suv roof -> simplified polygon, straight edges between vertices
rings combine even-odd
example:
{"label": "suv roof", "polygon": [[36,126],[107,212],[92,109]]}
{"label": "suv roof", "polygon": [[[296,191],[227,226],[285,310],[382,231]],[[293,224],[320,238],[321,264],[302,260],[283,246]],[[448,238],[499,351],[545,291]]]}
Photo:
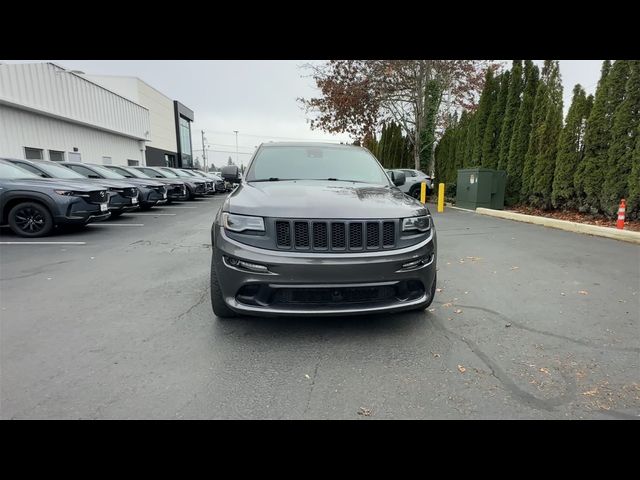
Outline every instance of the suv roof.
{"label": "suv roof", "polygon": [[259,146],[264,148],[273,147],[291,146],[294,147],[323,147],[346,148],[362,148],[362,147],[354,145],[336,143],[324,142],[264,142]]}

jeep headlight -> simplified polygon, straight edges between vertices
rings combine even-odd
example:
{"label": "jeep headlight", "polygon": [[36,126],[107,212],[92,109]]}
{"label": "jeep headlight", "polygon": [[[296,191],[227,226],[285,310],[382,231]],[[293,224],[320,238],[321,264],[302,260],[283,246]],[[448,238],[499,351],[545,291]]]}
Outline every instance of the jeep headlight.
{"label": "jeep headlight", "polygon": [[431,227],[431,221],[430,216],[426,215],[428,216],[411,217],[403,219],[402,224],[402,231],[409,231],[427,232]]}
{"label": "jeep headlight", "polygon": [[265,232],[264,221],[262,217],[257,217],[233,214],[226,212],[222,212],[222,223],[225,229],[236,232],[252,231]]}

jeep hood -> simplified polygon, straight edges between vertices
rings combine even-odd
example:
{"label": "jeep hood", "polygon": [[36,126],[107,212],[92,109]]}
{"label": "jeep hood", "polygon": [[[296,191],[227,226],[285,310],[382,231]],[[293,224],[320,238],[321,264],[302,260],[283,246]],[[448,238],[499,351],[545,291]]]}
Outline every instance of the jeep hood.
{"label": "jeep hood", "polygon": [[294,218],[335,218],[352,219],[375,218],[397,218],[424,215],[428,211],[420,202],[395,188],[355,182],[337,181],[296,180],[287,181],[243,183],[226,199],[223,209],[232,213],[269,217]]}

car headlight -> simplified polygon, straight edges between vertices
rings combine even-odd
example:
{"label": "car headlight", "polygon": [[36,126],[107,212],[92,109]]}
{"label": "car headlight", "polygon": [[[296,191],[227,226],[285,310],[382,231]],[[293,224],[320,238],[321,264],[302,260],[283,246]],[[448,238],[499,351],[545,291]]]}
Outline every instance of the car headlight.
{"label": "car headlight", "polygon": [[264,232],[265,230],[263,218],[250,216],[238,215],[226,212],[222,212],[222,221],[224,228],[235,232],[254,231]]}
{"label": "car headlight", "polygon": [[402,231],[412,231],[427,232],[431,227],[431,221],[430,216],[426,215],[428,216],[411,217],[403,219],[402,224]]}

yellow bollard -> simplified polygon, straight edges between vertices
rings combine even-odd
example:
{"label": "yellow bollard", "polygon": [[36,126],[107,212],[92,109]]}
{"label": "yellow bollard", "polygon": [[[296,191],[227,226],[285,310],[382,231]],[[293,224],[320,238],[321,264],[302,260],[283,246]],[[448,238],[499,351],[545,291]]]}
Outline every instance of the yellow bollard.
{"label": "yellow bollard", "polygon": [[426,182],[422,182],[421,185],[421,203],[425,204],[426,202]]}
{"label": "yellow bollard", "polygon": [[444,200],[445,186],[444,182],[439,184],[438,199],[438,204],[437,209],[438,213],[442,213],[444,210]]}

